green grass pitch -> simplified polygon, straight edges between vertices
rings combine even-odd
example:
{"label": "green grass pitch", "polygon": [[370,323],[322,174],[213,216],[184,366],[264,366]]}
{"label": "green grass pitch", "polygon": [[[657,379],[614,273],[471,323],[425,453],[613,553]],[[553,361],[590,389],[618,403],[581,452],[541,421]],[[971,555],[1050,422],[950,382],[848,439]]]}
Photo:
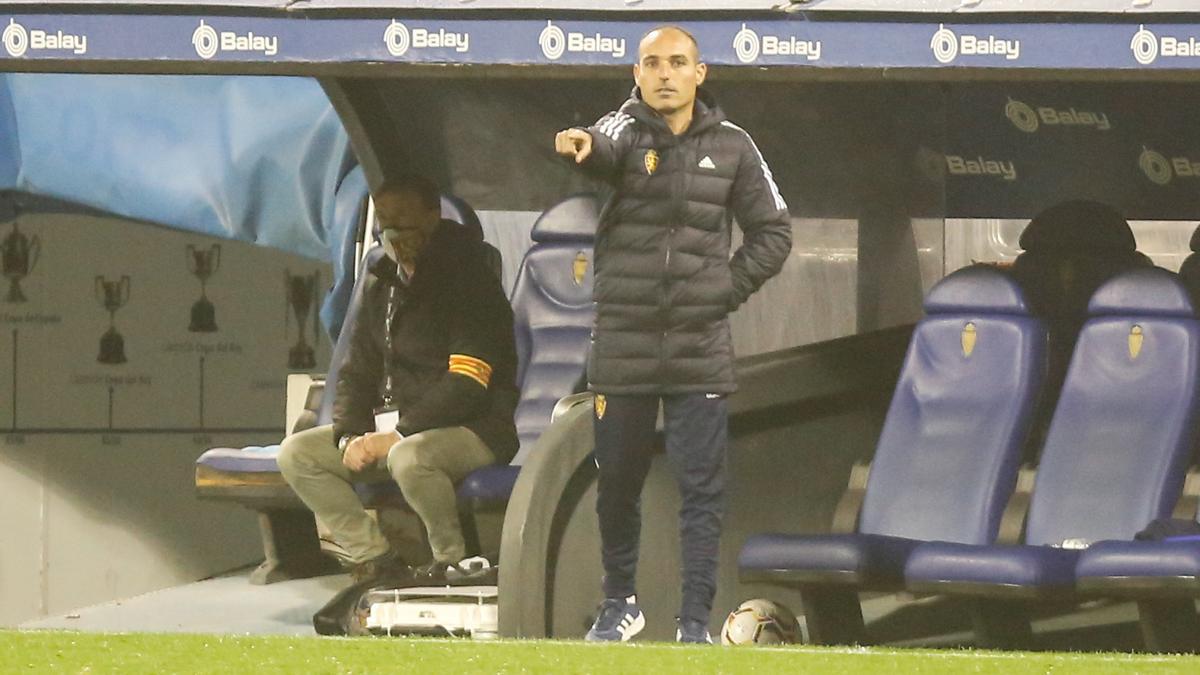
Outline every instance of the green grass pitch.
{"label": "green grass pitch", "polygon": [[877,648],[833,648],[799,647],[760,648],[686,647],[663,643],[597,645],[563,641],[512,640],[485,642],[446,639],[386,638],[306,638],[160,634],[103,634],[50,631],[0,631],[0,673],[41,672],[92,673],[355,673],[412,672],[441,674],[456,673],[785,673],[997,673],[1010,674],[1033,673],[1200,673],[1200,657],[1163,655],[1033,653]]}

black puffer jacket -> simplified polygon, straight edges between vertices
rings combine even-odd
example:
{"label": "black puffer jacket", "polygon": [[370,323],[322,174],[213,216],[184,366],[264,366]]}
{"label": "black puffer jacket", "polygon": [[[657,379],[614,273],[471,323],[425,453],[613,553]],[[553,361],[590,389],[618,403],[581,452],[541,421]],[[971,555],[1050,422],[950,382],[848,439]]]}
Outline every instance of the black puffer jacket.
{"label": "black puffer jacket", "polygon": [[[730,393],[736,389],[732,369],[733,352],[727,315],[781,269],[791,249],[791,229],[787,207],[759,150],[745,131],[728,121],[704,89],[699,91],[690,128],[678,137],[635,91],[620,110],[608,113],[589,129],[594,147],[582,168],[613,185],[616,192],[604,209],[595,244],[595,286],[596,315],[588,370],[591,390],[613,394]],[[731,215],[744,232],[743,246],[730,259]]]}
{"label": "black puffer jacket", "polygon": [[[490,266],[487,247],[480,238],[456,223],[443,221],[417,259],[415,275],[406,287],[399,280],[394,262],[385,257],[372,267],[351,340],[351,351],[339,374],[333,415],[335,438],[374,430],[374,409],[380,405],[384,382],[385,318],[389,288],[396,286],[398,302],[394,320],[391,365],[394,401],[401,413],[397,431],[406,435],[439,427],[464,426],[475,432],[495,454],[499,463],[509,463],[518,446],[513,417],[519,394],[515,384],[516,361],[512,311],[500,283]],[[448,371],[452,353],[481,360],[491,367],[490,381],[486,389],[470,377]]]}

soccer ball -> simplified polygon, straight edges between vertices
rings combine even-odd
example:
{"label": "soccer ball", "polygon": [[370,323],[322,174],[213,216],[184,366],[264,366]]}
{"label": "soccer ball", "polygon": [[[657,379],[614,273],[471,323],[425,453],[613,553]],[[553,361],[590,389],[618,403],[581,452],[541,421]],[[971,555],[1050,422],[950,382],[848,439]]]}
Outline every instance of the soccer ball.
{"label": "soccer ball", "polygon": [[721,642],[725,645],[770,644],[790,644],[796,642],[798,631],[798,623],[794,614],[785,606],[766,599],[752,599],[744,602],[729,614],[721,630]]}

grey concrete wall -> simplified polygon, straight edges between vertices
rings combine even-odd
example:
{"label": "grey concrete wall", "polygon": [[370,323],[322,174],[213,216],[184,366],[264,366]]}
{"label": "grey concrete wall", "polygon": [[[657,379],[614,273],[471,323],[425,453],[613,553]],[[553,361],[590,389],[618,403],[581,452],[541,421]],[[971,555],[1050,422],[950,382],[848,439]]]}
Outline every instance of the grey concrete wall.
{"label": "grey concrete wall", "polygon": [[[284,274],[321,274],[320,291],[331,281],[327,265],[243,243],[223,241],[148,225],[76,213],[41,212],[27,204],[17,219],[0,222],[0,242],[18,235],[29,249],[40,249],[25,275],[17,275],[24,300],[12,299],[8,279],[0,280],[0,556],[0,625],[7,625],[203,578],[262,559],[254,513],[237,506],[198,502],[193,492],[193,461],[209,446],[277,443],[283,427],[285,389],[289,352],[300,336],[285,293]],[[192,308],[200,296],[200,282],[188,267],[188,246],[206,251],[219,244],[222,263],[207,283],[207,296],[215,309],[216,331],[192,331]],[[129,276],[127,301],[111,319],[96,292],[96,276],[112,283]],[[102,362],[101,337],[113,326],[124,340],[124,363]],[[328,339],[314,336],[313,306],[304,333],[322,369],[329,358]]]}
{"label": "grey concrete wall", "polygon": [[[167,434],[124,436],[119,446],[104,445],[95,435],[28,435],[22,444],[0,447],[0,508],[5,524],[0,531],[0,625],[9,626],[40,617],[67,614],[70,610],[205,578],[262,559],[256,523],[253,513],[237,506],[199,502],[192,493],[193,461],[204,449],[188,435]],[[267,442],[268,437],[212,435],[212,443]]]}

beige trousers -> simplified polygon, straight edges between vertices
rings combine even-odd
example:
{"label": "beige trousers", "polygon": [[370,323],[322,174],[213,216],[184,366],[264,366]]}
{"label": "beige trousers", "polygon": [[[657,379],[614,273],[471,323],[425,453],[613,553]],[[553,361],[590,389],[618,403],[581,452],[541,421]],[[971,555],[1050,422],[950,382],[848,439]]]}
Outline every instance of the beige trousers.
{"label": "beige trousers", "polygon": [[281,445],[278,462],[282,474],[301,499],[322,521],[355,562],[363,562],[387,553],[390,547],[375,521],[366,512],[352,486],[354,482],[369,482],[392,479],[399,484],[405,499],[425,525],[434,557],[437,561],[456,562],[465,557],[465,544],[458,516],[455,484],[472,471],[495,462],[494,455],[475,433],[464,427],[437,428],[409,436],[392,446],[386,458],[386,467],[377,464],[359,472],[353,472],[342,464],[340,452],[334,444],[332,425],[323,425],[289,436]]}

